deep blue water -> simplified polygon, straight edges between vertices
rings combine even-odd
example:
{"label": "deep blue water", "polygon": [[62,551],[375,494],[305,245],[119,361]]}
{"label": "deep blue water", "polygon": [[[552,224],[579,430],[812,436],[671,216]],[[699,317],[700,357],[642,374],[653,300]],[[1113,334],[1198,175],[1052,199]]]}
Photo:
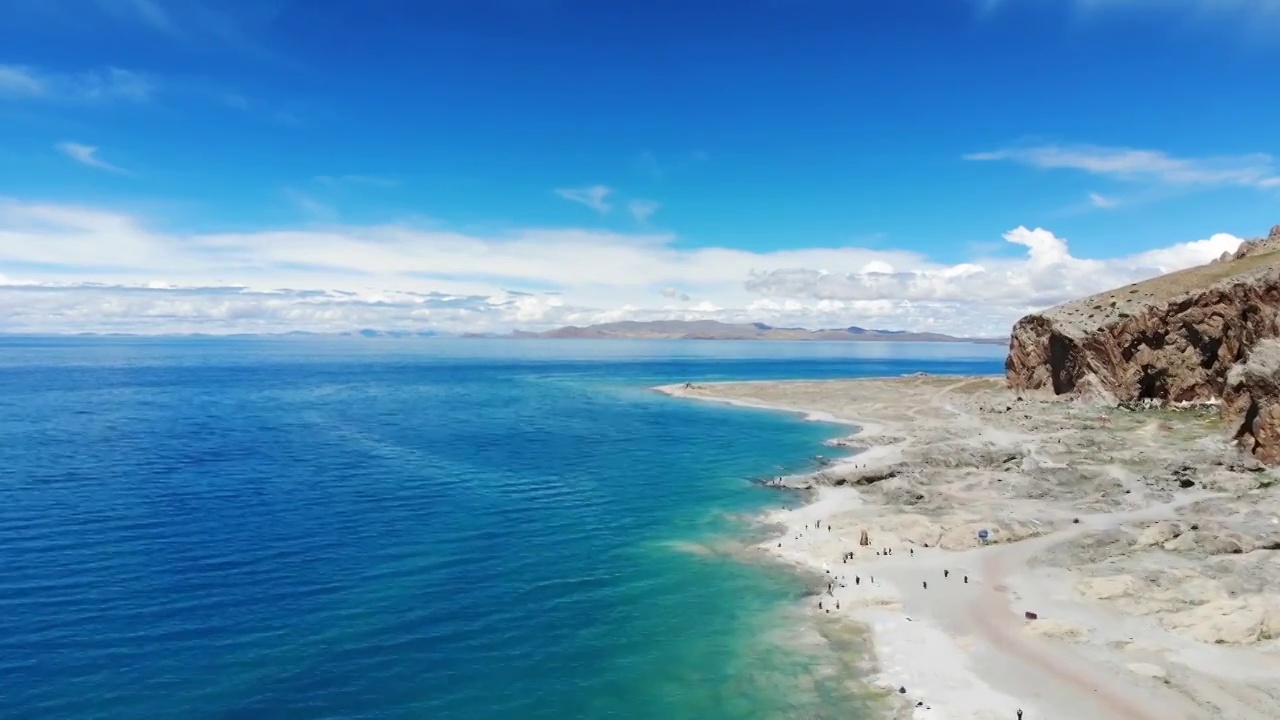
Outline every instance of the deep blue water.
{"label": "deep blue water", "polygon": [[652,384],[698,380],[997,372],[1004,349],[990,346],[730,343],[259,339],[0,338],[0,718],[24,719],[615,718],[859,717],[845,684],[823,681],[813,659],[774,637],[779,615],[804,588],[782,570],[697,552],[748,532],[736,517],[788,499],[749,482],[758,475],[805,468],[838,430],[776,414],[675,400],[648,391]]}

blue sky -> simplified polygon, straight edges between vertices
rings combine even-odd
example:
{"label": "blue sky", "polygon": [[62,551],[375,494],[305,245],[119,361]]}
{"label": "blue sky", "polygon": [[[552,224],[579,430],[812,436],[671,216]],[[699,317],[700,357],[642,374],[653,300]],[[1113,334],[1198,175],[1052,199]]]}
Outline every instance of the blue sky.
{"label": "blue sky", "polygon": [[488,330],[627,318],[708,317],[818,326],[854,324],[997,334],[1028,309],[1208,259],[1280,221],[1276,68],[1280,65],[1280,0],[687,0],[680,2],[310,0],[9,0],[0,14],[0,330],[340,330],[368,326]]}

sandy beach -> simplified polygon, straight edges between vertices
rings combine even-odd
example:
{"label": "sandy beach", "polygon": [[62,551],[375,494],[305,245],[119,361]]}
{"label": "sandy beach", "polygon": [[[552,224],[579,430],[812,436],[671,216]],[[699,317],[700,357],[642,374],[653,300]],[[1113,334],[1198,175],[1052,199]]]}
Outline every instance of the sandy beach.
{"label": "sandy beach", "polygon": [[1132,410],[1014,396],[999,378],[915,377],[874,380],[722,383],[658,388],[677,397],[801,413],[811,420],[857,425],[855,434],[831,443],[860,451],[813,474],[775,479],[779,485],[810,491],[811,502],[799,509],[774,511],[762,520],[783,529],[756,549],[827,579],[823,594],[806,600],[815,616],[865,625],[871,632],[877,664],[876,683],[900,718],[1016,720],[1020,709],[1025,720],[1271,720],[1280,716],[1280,507],[1273,474],[1240,457],[1216,428],[1216,412],[1197,408]]}

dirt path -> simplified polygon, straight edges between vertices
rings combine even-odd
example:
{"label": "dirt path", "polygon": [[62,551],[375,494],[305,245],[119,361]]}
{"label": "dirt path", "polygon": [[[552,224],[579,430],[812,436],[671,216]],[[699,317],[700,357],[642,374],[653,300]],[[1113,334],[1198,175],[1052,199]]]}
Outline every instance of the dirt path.
{"label": "dirt path", "polygon": [[[1199,720],[1199,714],[1171,714],[1169,708],[1156,708],[1134,700],[1134,693],[1127,691],[1108,668],[1064,662],[1063,648],[1044,649],[1029,641],[1023,628],[1024,618],[1011,607],[1005,584],[1013,573],[1026,572],[1032,556],[1046,549],[1143,516],[1161,517],[1178,505],[1190,504],[1194,499],[1184,499],[1175,505],[1157,506],[1134,512],[1084,518],[1080,528],[1022,541],[1014,545],[993,547],[982,553],[981,575],[995,593],[984,593],[968,605],[966,616],[979,636],[999,651],[1037,670],[1048,680],[1067,687],[1082,698],[1090,698],[1106,715],[1092,720]],[[941,388],[933,398],[934,404],[972,424],[977,434],[988,430],[982,420],[947,403],[945,396],[973,381],[963,381]]]}
{"label": "dirt path", "polygon": [[[1118,686],[1116,676],[1105,667],[1091,672],[1084,672],[1062,660],[1062,651],[1047,652],[1027,642],[1021,620],[1009,604],[1007,593],[997,592],[999,600],[994,600],[988,592],[968,607],[969,619],[981,637],[1001,652],[1037,669],[1051,681],[1067,686],[1083,697],[1089,698],[1108,714],[1105,720],[1192,720],[1193,715],[1170,715],[1166,709],[1157,710],[1137,703]],[[998,591],[1008,578],[1012,558],[1000,553],[993,553],[983,564],[983,576]],[[1054,538],[1055,542],[1064,542],[1085,533],[1063,533]]]}

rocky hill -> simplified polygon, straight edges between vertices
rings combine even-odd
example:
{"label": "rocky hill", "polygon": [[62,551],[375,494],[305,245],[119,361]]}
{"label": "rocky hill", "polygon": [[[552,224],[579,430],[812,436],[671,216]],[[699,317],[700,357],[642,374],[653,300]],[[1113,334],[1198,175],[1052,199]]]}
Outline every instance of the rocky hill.
{"label": "rocky hill", "polygon": [[[1223,398],[1233,366],[1249,360],[1250,352],[1264,340],[1280,336],[1280,226],[1274,227],[1268,237],[1246,242],[1235,252],[1210,264],[1169,274],[1065,304],[1022,318],[1013,328],[1005,371],[1010,387],[1020,391],[1049,391],[1057,395],[1091,393],[1119,401],[1157,400],[1201,402]],[[1273,392],[1276,383],[1260,380],[1272,363],[1262,360],[1232,373],[1232,408],[1246,408],[1223,417],[1234,422],[1242,445],[1260,457],[1280,461],[1280,447],[1268,451],[1265,446],[1280,439],[1280,425],[1269,431],[1260,425],[1280,422],[1280,408],[1268,409],[1280,400]],[[1257,432],[1275,440],[1254,438]]]}

